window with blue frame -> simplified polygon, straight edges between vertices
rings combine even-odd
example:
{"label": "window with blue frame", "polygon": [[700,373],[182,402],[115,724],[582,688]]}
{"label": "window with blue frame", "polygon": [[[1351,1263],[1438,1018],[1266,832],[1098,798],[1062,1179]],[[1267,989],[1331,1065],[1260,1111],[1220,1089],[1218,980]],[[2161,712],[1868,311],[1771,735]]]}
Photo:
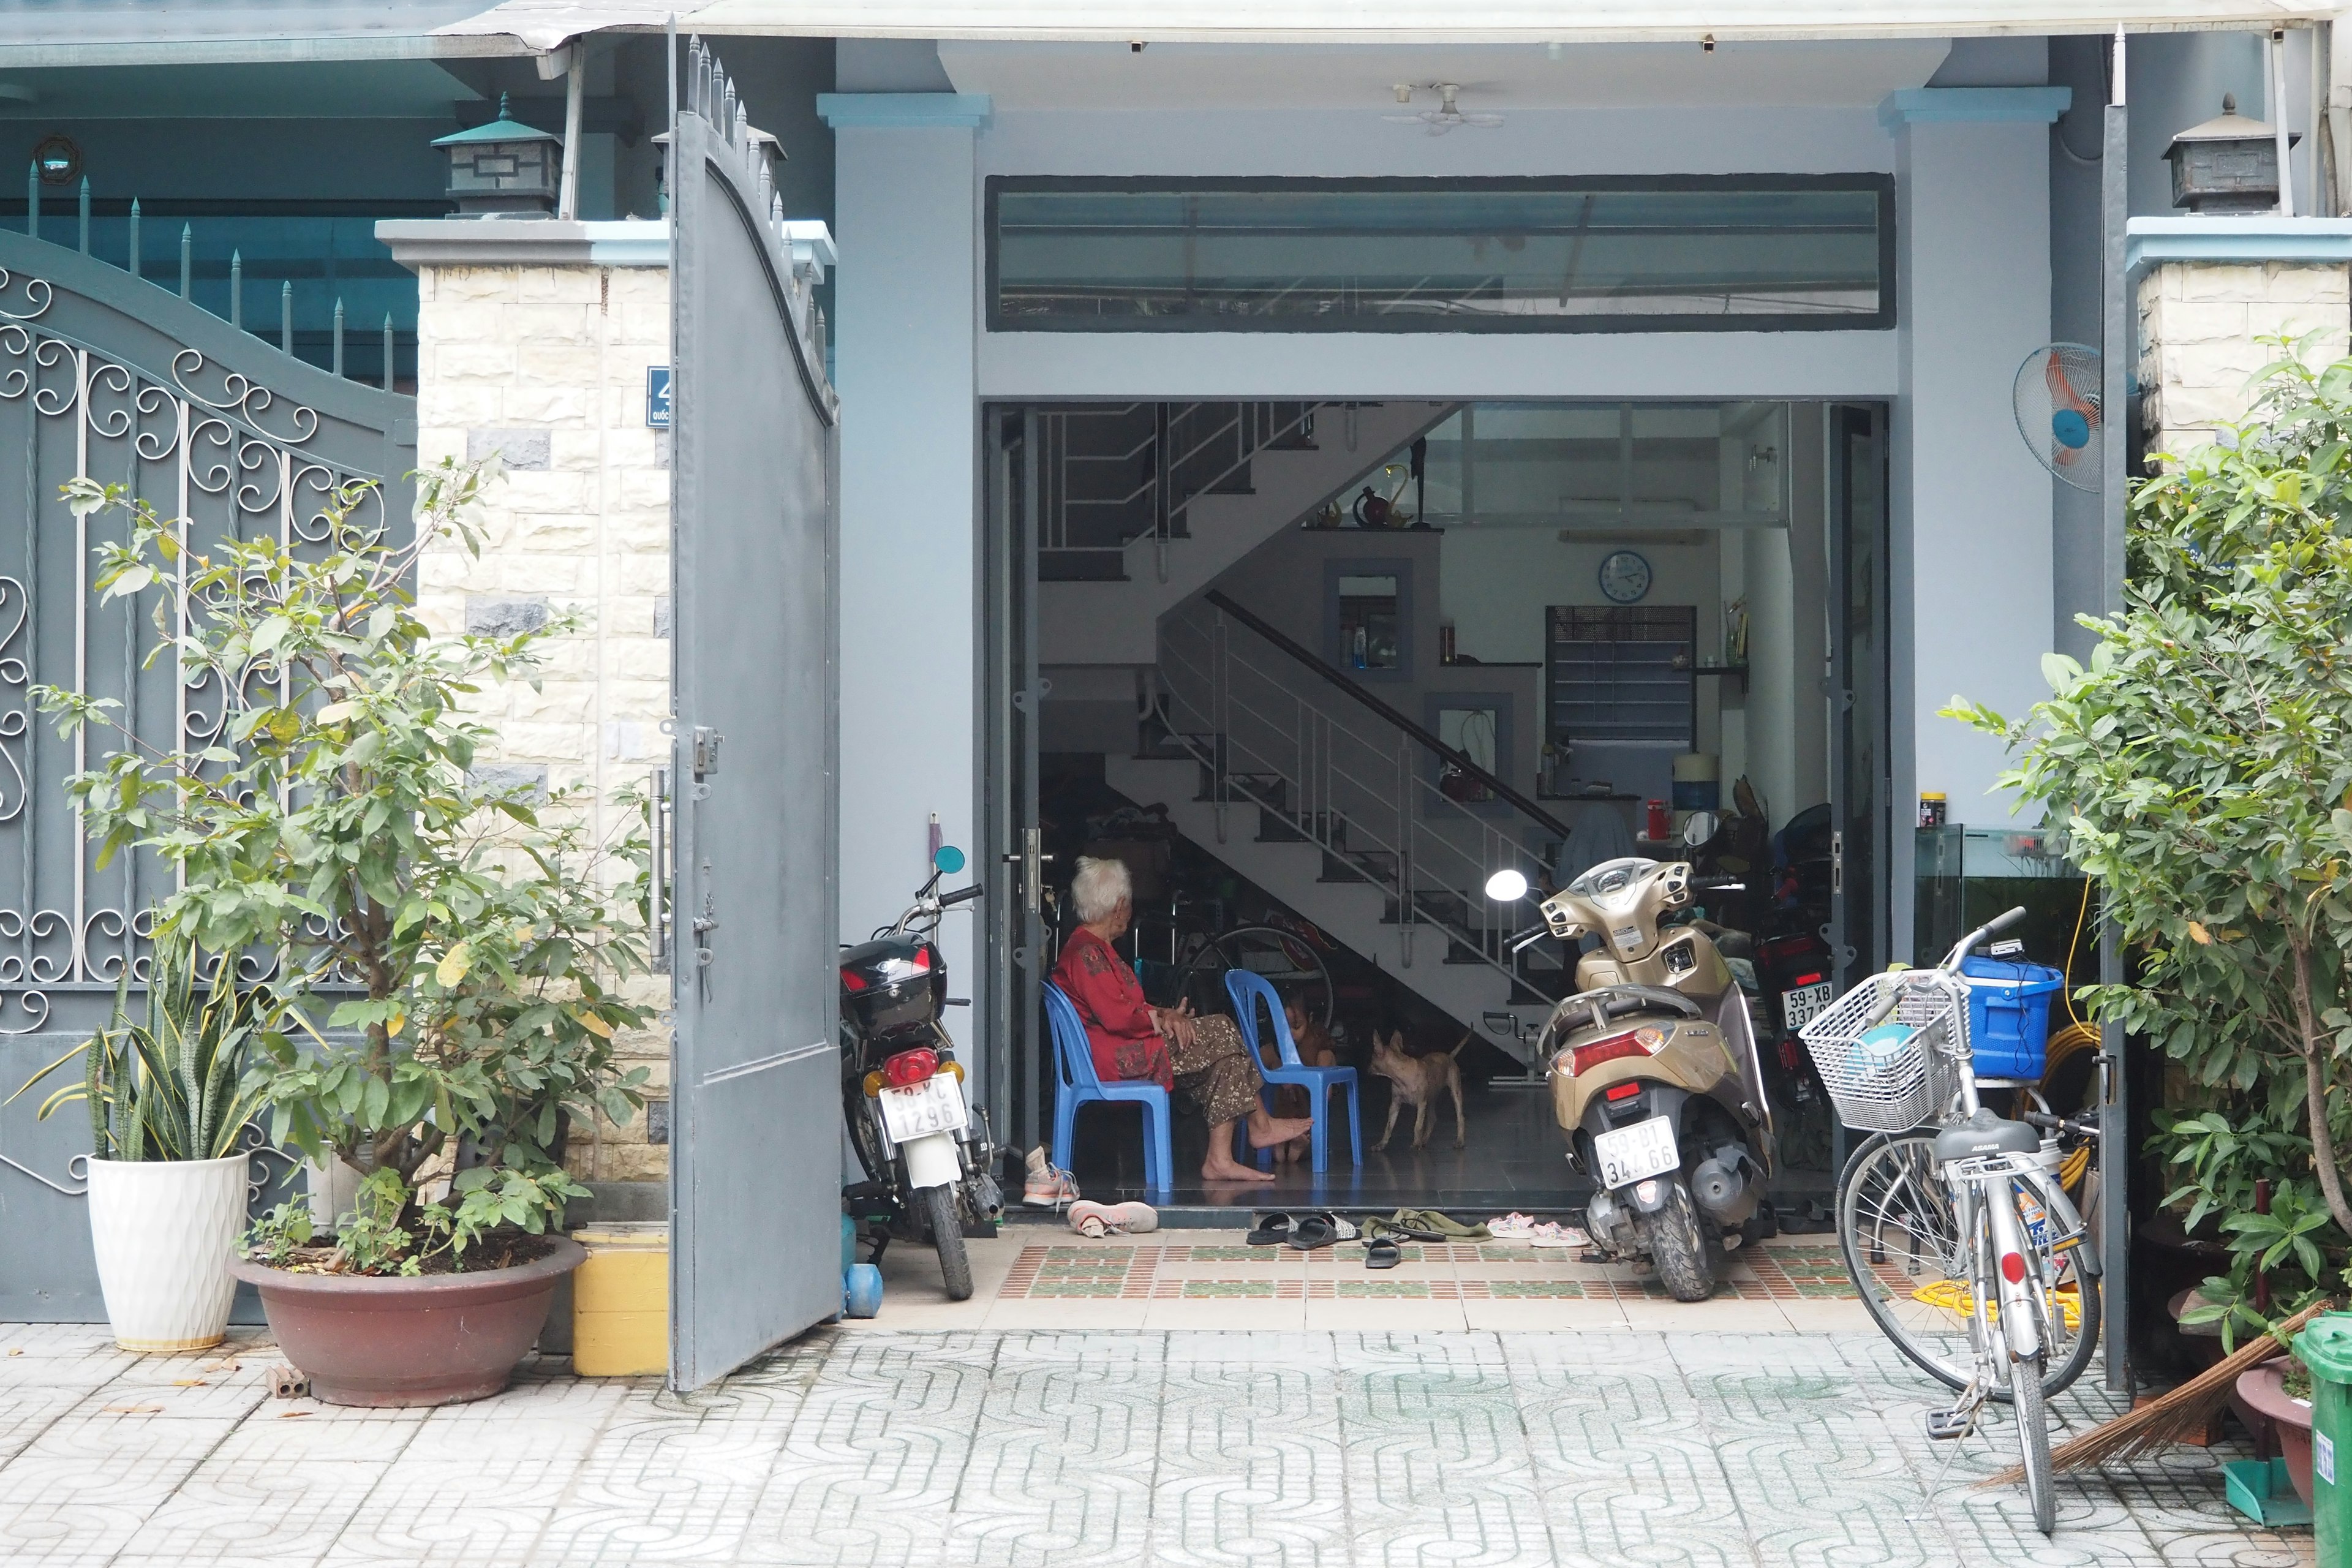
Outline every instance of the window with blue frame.
{"label": "window with blue frame", "polygon": [[1469,180],[993,177],[986,184],[989,324],[993,331],[1685,331],[1885,329],[1895,324],[1894,182],[1882,174],[1814,176],[1499,178]]}

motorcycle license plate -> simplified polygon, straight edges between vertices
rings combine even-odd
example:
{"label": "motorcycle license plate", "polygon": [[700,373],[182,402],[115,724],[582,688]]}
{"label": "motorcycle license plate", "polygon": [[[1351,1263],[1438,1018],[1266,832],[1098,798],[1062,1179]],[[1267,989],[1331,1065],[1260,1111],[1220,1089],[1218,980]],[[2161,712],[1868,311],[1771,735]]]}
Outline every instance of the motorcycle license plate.
{"label": "motorcycle license plate", "polygon": [[1679,1157],[1672,1120],[1662,1116],[1598,1135],[1593,1139],[1598,1176],[1602,1187],[1612,1189],[1677,1168]]}
{"label": "motorcycle license plate", "polygon": [[942,1072],[922,1084],[908,1088],[882,1088],[878,1098],[885,1129],[892,1142],[901,1143],[929,1133],[960,1131],[967,1125],[968,1116],[961,1087],[953,1075]]}
{"label": "motorcycle license plate", "polygon": [[1832,1003],[1832,985],[1828,980],[1783,993],[1781,998],[1785,1029],[1793,1033],[1828,1009]]}

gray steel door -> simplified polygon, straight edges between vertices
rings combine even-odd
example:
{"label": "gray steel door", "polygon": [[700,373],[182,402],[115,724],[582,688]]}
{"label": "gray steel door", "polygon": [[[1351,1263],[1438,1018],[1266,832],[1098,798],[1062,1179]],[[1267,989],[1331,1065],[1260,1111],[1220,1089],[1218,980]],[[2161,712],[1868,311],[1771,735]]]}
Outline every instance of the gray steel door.
{"label": "gray steel door", "polygon": [[697,44],[672,143],[674,639],[677,811],[671,1384],[693,1389],[839,1310],[840,1116],[836,1058],[835,399],[826,382],[811,280],[795,271],[763,158],[714,58]]}

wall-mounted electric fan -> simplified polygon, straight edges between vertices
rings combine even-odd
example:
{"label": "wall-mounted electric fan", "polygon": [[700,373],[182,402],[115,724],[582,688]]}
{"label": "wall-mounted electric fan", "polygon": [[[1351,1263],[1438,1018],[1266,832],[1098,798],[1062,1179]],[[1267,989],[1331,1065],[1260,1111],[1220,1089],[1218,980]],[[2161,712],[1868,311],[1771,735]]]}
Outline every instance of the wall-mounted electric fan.
{"label": "wall-mounted electric fan", "polygon": [[2016,426],[2042,465],[2059,479],[2084,490],[2096,491],[2102,487],[2105,427],[2102,411],[2101,354],[2095,347],[2060,342],[2033,350],[2021,364],[2012,387]]}

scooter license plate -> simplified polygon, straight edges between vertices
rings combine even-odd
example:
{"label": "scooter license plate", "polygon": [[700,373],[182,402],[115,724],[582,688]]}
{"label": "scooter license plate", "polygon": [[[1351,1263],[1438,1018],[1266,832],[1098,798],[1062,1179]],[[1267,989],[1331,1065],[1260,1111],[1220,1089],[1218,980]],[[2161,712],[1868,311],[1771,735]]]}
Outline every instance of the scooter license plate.
{"label": "scooter license plate", "polygon": [[967,1125],[968,1115],[960,1084],[951,1074],[941,1072],[922,1084],[908,1088],[883,1088],[878,1096],[885,1130],[893,1142],[902,1143],[914,1138],[935,1132],[960,1131]]}
{"label": "scooter license plate", "polygon": [[1677,1168],[1679,1155],[1672,1120],[1662,1115],[1626,1128],[1598,1134],[1594,1140],[1597,1173],[1602,1187],[1612,1189]]}
{"label": "scooter license plate", "polygon": [[1782,994],[1781,1000],[1785,1029],[1792,1033],[1801,1029],[1815,1017],[1828,1010],[1832,1001],[1833,987],[1831,982],[1824,981],[1800,987]]}

